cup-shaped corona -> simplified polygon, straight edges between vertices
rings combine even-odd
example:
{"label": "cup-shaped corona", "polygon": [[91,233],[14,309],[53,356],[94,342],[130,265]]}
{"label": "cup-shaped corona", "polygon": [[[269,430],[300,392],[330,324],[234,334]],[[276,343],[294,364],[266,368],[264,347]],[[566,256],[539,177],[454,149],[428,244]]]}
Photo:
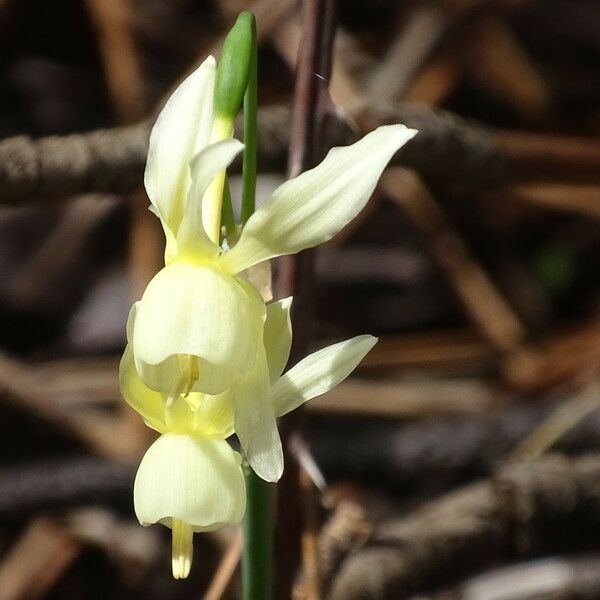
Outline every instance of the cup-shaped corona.
{"label": "cup-shaped corona", "polygon": [[238,384],[253,361],[262,342],[265,307],[264,303],[245,281],[224,272],[214,265],[199,265],[176,262],[164,268],[153,278],[136,307],[132,341],[137,369],[148,386],[174,397],[194,391],[216,394]]}
{"label": "cup-shaped corona", "polygon": [[136,515],[142,525],[160,523],[172,529],[173,543],[173,573],[176,578],[187,578],[192,558],[192,532],[212,531],[228,525],[240,523],[244,513],[246,500],[244,478],[241,466],[241,456],[224,440],[178,433],[164,433],[152,444],[142,459],[134,482],[134,504]]}

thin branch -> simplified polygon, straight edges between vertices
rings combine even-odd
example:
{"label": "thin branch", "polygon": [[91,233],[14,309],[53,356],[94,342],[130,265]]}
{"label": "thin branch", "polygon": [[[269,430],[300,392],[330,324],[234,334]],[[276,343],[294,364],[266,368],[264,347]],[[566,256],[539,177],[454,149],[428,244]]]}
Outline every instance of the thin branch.
{"label": "thin branch", "polygon": [[491,479],[468,486],[428,504],[398,520],[384,522],[377,526],[368,546],[345,560],[333,583],[330,596],[331,600],[366,600],[372,598],[401,598],[475,571],[499,559],[513,559],[541,552],[550,547],[555,552],[575,541],[580,549],[594,543],[600,534],[600,456],[594,455],[571,461],[558,456],[550,456],[538,461],[507,466]]}
{"label": "thin branch", "polygon": [[[547,134],[519,133],[505,131],[493,133],[448,112],[419,105],[404,104],[397,107],[372,107],[366,118],[375,126],[383,123],[402,122],[419,130],[419,134],[398,152],[392,163],[412,168],[424,174],[455,182],[467,180],[472,184],[504,184],[508,181],[527,181],[532,179],[597,181],[600,170],[600,140],[593,138],[578,138]],[[150,122],[143,122],[136,126],[102,130],[88,133],[37,139],[21,136],[0,141],[0,204],[17,204],[32,200],[56,201],[80,194],[95,192],[131,192],[140,186],[146,157]],[[284,106],[275,106],[259,110],[259,170],[264,171],[284,171],[290,135],[290,111]],[[343,118],[331,118],[325,143],[329,146],[350,144],[357,139],[357,134]]]}

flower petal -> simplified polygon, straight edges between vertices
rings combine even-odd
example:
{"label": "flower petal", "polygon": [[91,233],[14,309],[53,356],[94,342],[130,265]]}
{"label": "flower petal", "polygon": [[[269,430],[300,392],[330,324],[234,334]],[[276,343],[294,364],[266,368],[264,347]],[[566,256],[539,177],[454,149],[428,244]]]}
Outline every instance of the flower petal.
{"label": "flower petal", "polygon": [[367,202],[384,168],[398,149],[418,132],[401,125],[390,125],[378,128],[351,146],[332,149],[318,166],[281,185],[266,203],[251,216],[243,230],[240,239],[230,252],[223,254],[221,258],[225,267],[233,272],[238,272],[263,260],[284,254],[294,253],[328,240],[357,215]]}
{"label": "flower petal", "polygon": [[136,315],[139,302],[135,302],[131,307],[128,316],[126,326],[126,339],[128,344],[131,344],[133,340],[133,333]]}
{"label": "flower petal", "polygon": [[225,439],[234,433],[234,415],[233,406],[228,391],[217,395],[212,395],[192,392],[184,398],[180,396],[169,406],[165,408],[165,420],[168,430],[177,433],[188,433],[215,438]]}
{"label": "flower petal", "polygon": [[144,384],[136,370],[132,351],[130,345],[127,345],[120,362],[119,369],[119,384],[122,395],[126,402],[137,412],[142,416],[147,425],[158,432],[163,433],[167,430],[164,417],[165,407],[165,403],[164,396],[160,393],[150,389]]}
{"label": "flower petal", "polygon": [[227,525],[240,523],[245,510],[246,496],[240,455],[232,450],[226,441],[172,433],[163,435],[151,445],[142,459],[134,482],[134,505],[137,518],[143,526],[159,522],[171,528],[173,519],[178,519],[190,525],[194,531],[212,531]]}
{"label": "flower petal", "polygon": [[263,335],[264,343],[271,382],[273,382],[281,375],[288,361],[292,340],[292,328],[290,316],[290,311],[293,298],[289,297],[284,299],[269,303],[267,309]]}
{"label": "flower petal", "polygon": [[190,182],[189,163],[193,156],[208,143],[213,120],[213,102],[215,71],[215,59],[210,55],[189,77],[183,81],[171,96],[162,110],[153,128],[150,138],[148,156],[144,178],[145,186],[150,200],[173,233],[177,232],[182,216]]}
{"label": "flower petal", "polygon": [[275,482],[279,480],[283,471],[283,454],[273,408],[269,394],[269,375],[264,352],[258,352],[254,367],[249,373],[245,381],[230,390],[235,412],[235,431],[239,439],[248,462],[257,475],[266,481]]}
{"label": "flower petal", "polygon": [[216,257],[219,252],[219,247],[210,240],[204,228],[202,218],[202,199],[210,183],[218,173],[226,169],[243,148],[243,144],[235,139],[228,139],[205,147],[193,158],[190,164],[191,176],[192,181],[182,221],[177,232],[177,241],[178,257],[182,258],[199,256],[210,257]]}
{"label": "flower petal", "polygon": [[356,367],[377,341],[377,338],[369,335],[361,335],[339,343],[334,344],[307,356],[283,375],[271,388],[271,398],[276,415],[280,417],[297,408],[305,402],[330,390],[346,378]]}
{"label": "flower petal", "polygon": [[133,334],[133,350],[137,369],[146,385],[156,390],[175,394],[184,393],[181,382],[187,378],[192,384],[184,390],[217,394],[234,385],[244,377],[248,364],[252,364],[262,340],[265,306],[258,296],[250,294],[245,289],[245,283],[208,265],[194,265],[177,262],[162,269],[151,281],[138,305]]}

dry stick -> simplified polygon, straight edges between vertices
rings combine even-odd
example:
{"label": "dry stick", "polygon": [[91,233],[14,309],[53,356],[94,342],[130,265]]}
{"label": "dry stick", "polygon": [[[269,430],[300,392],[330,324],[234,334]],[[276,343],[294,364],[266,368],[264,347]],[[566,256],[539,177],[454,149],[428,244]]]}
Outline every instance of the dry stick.
{"label": "dry stick", "polygon": [[439,106],[448,98],[458,83],[463,70],[463,66],[455,48],[451,48],[441,56],[433,60],[418,74],[407,88],[402,97],[404,101],[413,102],[422,102],[431,106]]}
{"label": "dry stick", "polygon": [[480,574],[454,587],[430,594],[423,594],[410,600],[487,600],[505,598],[515,598],[531,600],[564,600],[568,599],[587,600],[596,600],[600,595],[600,556],[593,554],[581,556],[554,556],[521,563]]}
{"label": "dry stick", "polygon": [[424,237],[431,255],[444,272],[466,309],[469,316],[481,333],[500,352],[514,352],[522,343],[526,336],[525,328],[485,272],[470,254],[457,232],[453,230],[441,208],[417,176],[408,171],[396,168],[387,170],[382,179],[382,186],[391,198],[402,207],[411,221]]}
{"label": "dry stick", "polygon": [[[329,92],[332,100],[352,118],[366,110],[371,101],[357,87],[353,77],[346,66],[346,59],[343,46],[335,43],[334,47],[335,63],[329,83]],[[293,14],[273,33],[272,40],[278,52],[291,69],[295,69],[297,49],[302,35],[302,25],[298,14]],[[335,142],[329,145],[340,145]],[[335,132],[331,132],[335,138]]]}
{"label": "dry stick", "polygon": [[72,274],[73,264],[79,256],[99,222],[110,213],[117,203],[117,198],[106,195],[99,196],[89,195],[75,199],[66,206],[59,222],[43,241],[34,253],[20,269],[10,285],[10,293],[14,303],[24,310],[37,306],[45,300],[44,308],[52,310],[56,307],[51,306],[52,291],[57,286],[61,287]]}
{"label": "dry stick", "polygon": [[217,569],[205,594],[202,600],[220,600],[224,596],[237,569],[239,564],[242,552],[243,539],[242,530],[239,528],[221,560]]}
{"label": "dry stick", "polygon": [[108,508],[102,507],[95,504],[74,509],[61,520],[67,532],[72,534],[83,544],[101,549],[125,578],[147,573],[151,568],[156,566],[161,556],[164,541],[157,529],[140,527],[136,520],[123,518]]}
{"label": "dry stick", "polygon": [[[593,138],[577,138],[555,135],[502,131],[492,133],[445,111],[407,104],[396,107],[380,107],[373,105],[364,114],[364,118],[374,124],[402,122],[419,130],[419,135],[400,150],[392,162],[416,169],[422,173],[452,181],[469,181],[475,185],[523,181],[542,178],[548,181],[598,181],[600,170],[600,140]],[[139,187],[147,154],[150,123],[145,122],[135,126],[95,131],[88,133],[37,139],[21,136],[0,141],[0,204],[16,204],[31,200],[46,201],[59,201],[74,195],[92,192],[129,192]],[[259,168],[263,170],[283,170],[290,136],[289,109],[279,106],[259,110]],[[345,145],[357,140],[358,135],[344,119],[332,120],[326,137],[328,145]],[[348,85],[341,90],[333,74],[334,93],[348,93]]]}
{"label": "dry stick", "polygon": [[31,387],[39,390],[43,389],[44,395],[53,398],[54,405],[68,407],[75,405],[90,405],[103,403],[108,404],[118,402],[121,398],[118,381],[114,374],[118,371],[119,357],[106,356],[108,357],[90,357],[61,359],[37,364],[33,368],[30,363],[27,372]]}
{"label": "dry stick", "polygon": [[515,108],[523,116],[536,119],[544,116],[550,111],[552,100],[548,86],[513,33],[499,18],[486,17],[476,22],[474,35],[471,34],[474,46],[469,54],[470,59],[468,65],[470,71],[478,81],[494,95]]}
{"label": "dry stick", "polygon": [[[92,22],[95,26],[111,98],[120,120],[124,125],[138,120],[143,116],[145,106],[144,83],[132,32],[129,26],[130,8],[128,0],[115,0],[108,2],[101,0],[86,0]],[[160,228],[157,221],[147,210],[147,198],[143,192],[137,190],[133,196],[133,219],[130,243],[130,264],[133,280],[133,298],[139,297],[148,282],[160,267],[163,243]]]}
{"label": "dry stick", "polygon": [[[414,7],[408,17],[403,15],[401,30],[372,77],[366,94],[378,102],[393,102],[401,98],[425,102],[429,104],[438,104],[451,92],[463,71],[463,63],[457,58],[465,51],[461,48],[470,42],[474,9],[480,9],[485,2],[478,0],[449,0],[439,3],[426,3]],[[436,59],[430,60],[435,52],[441,56]],[[476,14],[477,21],[483,20]]]}
{"label": "dry stick", "polygon": [[[538,398],[535,404],[515,404],[509,396],[507,405],[473,415],[452,415],[442,418],[406,421],[374,419],[366,420],[363,415],[344,419],[346,435],[331,435],[330,426],[339,416],[333,415],[319,421],[311,428],[309,440],[314,455],[325,475],[342,481],[375,482],[380,486],[396,491],[404,497],[423,493],[431,498],[432,490],[445,490],[455,484],[478,477],[486,477],[505,461],[514,448],[564,403],[570,402],[569,395],[557,401],[545,402]],[[600,451],[600,413],[596,413],[583,420],[556,442],[555,446],[560,452],[572,455]]]}
{"label": "dry stick", "polygon": [[449,12],[437,4],[423,3],[423,5],[415,5],[405,24],[403,14],[403,24],[400,28],[400,32],[392,43],[381,63],[372,76],[367,88],[367,96],[385,102],[392,102],[400,97],[420,70],[446,32],[451,20]]}
{"label": "dry stick", "polygon": [[502,367],[507,381],[513,386],[530,391],[539,391],[543,389],[549,389],[561,383],[571,382],[575,379],[590,378],[590,374],[600,373],[600,320],[597,316],[584,326],[558,335],[552,335],[530,348],[526,348],[507,358]]}
{"label": "dry stick", "polygon": [[524,131],[496,131],[495,136],[495,141],[500,152],[506,159],[508,172],[513,174],[513,178],[522,179],[532,179],[565,180],[580,183],[586,180],[598,181],[597,177],[593,177],[593,170],[600,171],[600,140],[596,138],[574,137],[523,132]]}
{"label": "dry stick", "polygon": [[30,523],[22,536],[11,549],[0,565],[0,599],[5,600],[34,600],[45,597],[52,587],[77,557],[81,550],[80,543],[61,526],[48,518],[40,517]]}
{"label": "dry stick", "polygon": [[[402,423],[397,420],[366,420],[362,414],[354,420],[361,425],[351,429],[352,436],[334,435],[328,428],[329,417],[310,429],[309,439],[311,451],[324,474],[355,481],[374,480],[403,492],[431,491],[431,483],[435,482],[441,487],[476,476],[486,476],[532,431],[563,403],[570,400],[521,404],[512,403],[510,397],[494,411],[491,406],[471,414],[448,414],[442,420],[440,411],[434,421],[415,406],[411,421]],[[125,501],[129,496],[137,464],[89,457],[71,458],[60,461],[39,461],[0,470],[0,521],[5,522],[31,515],[42,509],[53,509],[71,505],[92,502],[108,504]],[[581,422],[557,442],[557,449],[570,455],[600,450],[600,415],[596,413]],[[306,456],[301,456],[303,465],[317,483],[320,479]],[[354,460],[347,461],[350,453]]]}
{"label": "dry stick", "polygon": [[[130,6],[128,0],[113,0],[109,3],[102,0],[85,0],[97,33],[99,45],[112,101],[121,122],[125,124],[139,120],[144,114],[145,104],[144,82],[132,32],[128,22]],[[135,191],[133,198],[133,220],[130,244],[130,264],[133,280],[133,298],[138,298],[152,277],[160,267],[162,260],[163,236],[157,219],[147,211],[148,199],[143,191]]]}
{"label": "dry stick", "polygon": [[502,398],[486,381],[475,378],[443,378],[428,380],[382,381],[352,377],[325,394],[314,399],[307,407],[309,412],[321,412],[337,414],[377,416],[391,418],[404,418],[427,417],[473,413],[483,413],[502,404]]}
{"label": "dry stick", "polygon": [[499,203],[509,201],[537,206],[542,209],[547,209],[565,212],[571,212],[596,219],[600,219],[600,188],[596,185],[559,184],[548,182],[540,182],[493,190],[488,196],[489,200]]}
{"label": "dry stick", "polygon": [[496,355],[492,348],[486,343],[468,331],[442,331],[420,334],[410,334],[381,336],[375,347],[368,353],[359,366],[359,372],[363,371],[387,369],[425,369],[429,372],[436,369],[463,372],[481,371],[492,367],[495,363]]}
{"label": "dry stick", "polygon": [[311,479],[304,468],[300,468],[299,479],[299,488],[302,504],[304,523],[301,538],[301,543],[303,563],[303,579],[300,585],[296,585],[292,596],[296,599],[301,598],[305,600],[319,600],[322,596],[321,570],[318,549],[319,514],[320,510],[320,496]]}
{"label": "dry stick", "polygon": [[45,459],[0,469],[0,519],[4,522],[13,522],[17,518],[21,519],[43,511],[60,510],[69,505],[121,503],[130,496],[137,464],[120,462],[102,458],[71,455],[62,459]]}
{"label": "dry stick", "polygon": [[3,400],[14,403],[42,419],[53,424],[60,430],[66,432],[85,447],[100,455],[114,458],[128,456],[136,456],[139,452],[139,444],[129,436],[123,435],[120,421],[101,412],[94,413],[90,411],[75,413],[67,407],[66,410],[57,406],[52,397],[43,395],[43,386],[32,387],[29,368],[5,356],[0,355],[0,390]]}
{"label": "dry stick", "polygon": [[[112,101],[122,124],[130,123],[142,118],[146,104],[145,97],[145,86],[134,38],[129,24],[130,10],[130,0],[86,0],[91,19],[96,29],[101,54]],[[162,266],[164,239],[158,220],[148,210],[148,199],[142,188],[134,191],[131,198],[132,210],[132,221],[129,240],[129,264],[132,300],[138,299],[151,279]],[[120,407],[123,428],[128,436],[139,441],[140,448],[146,447],[152,438],[150,433],[137,414],[123,402]]]}
{"label": "dry stick", "polygon": [[[336,23],[335,0],[304,0],[303,7],[302,34],[299,47],[295,89],[290,131],[288,162],[288,176],[293,177],[316,164],[321,159],[324,136],[326,95],[331,71],[332,49]],[[287,468],[278,487],[278,511],[279,525],[276,530],[276,579],[275,598],[287,598],[291,596],[296,567],[298,563],[302,522],[301,507],[298,497],[300,475],[298,465],[292,458],[287,442],[292,431],[297,430],[301,424],[303,411],[299,409],[282,421],[282,432]],[[314,275],[313,253],[308,250],[296,255],[282,257],[279,262],[278,297],[294,296],[294,321],[296,325],[290,360],[295,361],[305,354],[308,347],[312,329],[312,282]],[[317,579],[307,587],[318,592],[318,573],[311,572]],[[311,557],[304,555],[304,563],[316,564]]]}
{"label": "dry stick", "polygon": [[553,446],[584,419],[600,408],[600,387],[597,380],[584,388],[571,399],[561,405],[523,440],[519,444],[507,459],[512,461],[527,460],[538,458]]}
{"label": "dry stick", "polygon": [[333,513],[320,531],[318,542],[324,590],[326,593],[334,574],[343,560],[350,551],[356,551],[368,540],[372,533],[372,525],[368,522],[365,510],[359,504],[349,500],[342,500],[337,505]]}
{"label": "dry stick", "polygon": [[492,478],[460,489],[426,505],[398,520],[381,523],[374,532],[369,546],[346,558],[331,587],[330,600],[367,600],[371,598],[401,598],[477,570],[499,559],[507,560],[530,554],[548,544],[557,552],[561,542],[567,545],[576,539],[580,546],[590,543],[600,535],[600,457],[595,455],[572,460],[551,456],[538,461],[509,465]]}

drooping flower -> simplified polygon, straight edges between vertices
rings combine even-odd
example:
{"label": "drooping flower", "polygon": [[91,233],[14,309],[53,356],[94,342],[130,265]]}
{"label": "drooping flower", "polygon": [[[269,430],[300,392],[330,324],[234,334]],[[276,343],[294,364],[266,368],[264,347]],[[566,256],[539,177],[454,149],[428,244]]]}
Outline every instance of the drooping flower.
{"label": "drooping flower", "polygon": [[160,218],[166,235],[165,267],[156,275],[130,313],[131,346],[137,372],[148,387],[164,394],[168,405],[182,397],[189,401],[193,393],[216,395],[227,392],[234,411],[235,429],[249,463],[259,476],[268,481],[278,481],[284,466],[271,397],[271,381],[267,356],[271,350],[263,335],[268,323],[268,309],[256,289],[239,275],[243,270],[271,258],[300,251],[328,240],[360,212],[370,196],[381,173],[393,154],[417,132],[400,125],[382,126],[351,146],[332,149],[320,165],[281,185],[249,219],[232,249],[223,250],[213,227],[216,201],[209,188],[216,175],[224,170],[243,147],[236,139],[224,139],[211,144],[214,127],[213,102],[215,63],[210,57],[180,85],[160,114],[151,135],[145,182],[154,213]]}
{"label": "drooping flower", "polygon": [[[244,513],[246,500],[244,479],[241,467],[241,456],[231,448],[226,440],[234,431],[234,410],[230,390],[214,395],[191,392],[185,399],[181,396],[168,404],[166,394],[150,389],[142,380],[135,366],[131,345],[127,345],[120,366],[120,387],[125,399],[160,436],[150,447],[141,461],[134,484],[134,503],[136,515],[142,525],[160,523],[172,529],[172,567],[175,578],[185,578],[189,574],[193,551],[192,538],[194,532],[211,531],[240,522]],[[289,313],[291,298],[268,304],[262,342],[269,351],[266,355],[270,381],[273,382],[267,402],[277,417],[286,414],[306,401],[331,389],[351,373],[377,340],[371,336],[361,336],[327,347],[308,356],[282,375],[289,352],[292,337]]]}

